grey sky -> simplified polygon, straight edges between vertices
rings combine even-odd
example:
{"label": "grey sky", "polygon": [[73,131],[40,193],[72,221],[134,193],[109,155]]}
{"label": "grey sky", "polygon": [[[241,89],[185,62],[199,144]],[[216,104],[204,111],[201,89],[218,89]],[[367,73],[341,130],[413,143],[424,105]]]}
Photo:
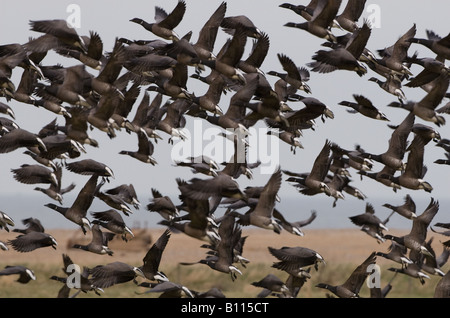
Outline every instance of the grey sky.
{"label": "grey sky", "polygon": [[[346,149],[352,149],[357,143],[369,152],[380,153],[386,150],[392,130],[387,127],[386,122],[372,120],[357,114],[349,114],[344,107],[337,105],[341,100],[352,100],[352,94],[362,94],[368,98],[391,119],[391,124],[399,124],[407,114],[405,110],[392,108],[385,106],[397,98],[383,91],[374,83],[367,80],[372,76],[379,77],[369,69],[369,73],[360,78],[356,73],[341,71],[325,74],[312,73],[308,84],[312,90],[311,96],[321,100],[334,112],[335,118],[322,122],[318,119],[315,131],[306,131],[300,139],[305,149],[297,149],[296,155],[290,152],[289,146],[280,142],[278,151],[273,153],[273,161],[278,158],[282,169],[304,173],[309,170],[327,138]],[[111,51],[116,36],[134,39],[155,39],[155,36],[129,20],[137,16],[149,22],[154,20],[154,6],[160,6],[170,12],[178,1],[97,1],[11,1],[2,10],[0,44],[15,43],[25,43],[29,37],[40,35],[29,30],[29,21],[69,17],[68,6],[75,3],[80,9],[80,34],[87,34],[91,30],[98,32],[104,43],[104,51]],[[404,189],[394,193],[391,189],[366,178],[361,181],[356,171],[352,171],[352,184],[368,196],[364,202],[348,195],[332,209],[332,198],[324,196],[312,198],[301,195],[288,182],[283,182],[280,194],[282,201],[281,206],[290,219],[302,219],[309,216],[310,208],[320,200],[319,216],[340,214],[344,217],[362,212],[367,202],[384,200],[393,203],[401,203],[408,192],[418,203],[418,212],[423,211],[432,196],[441,202],[441,211],[436,218],[444,222],[450,221],[445,215],[450,203],[447,199],[449,193],[450,167],[437,165],[432,161],[444,157],[444,151],[431,142],[425,149],[425,162],[429,168],[425,178],[434,188],[432,194]],[[171,147],[167,142],[168,136],[162,134],[164,139],[155,145],[154,157],[159,163],[155,166],[149,166],[128,157],[118,155],[119,150],[133,150],[137,148],[137,138],[122,131],[117,133],[117,138],[109,139],[104,133],[94,130],[90,133],[101,144],[98,149],[86,145],[88,152],[83,158],[91,158],[108,164],[114,171],[116,178],[103,187],[108,188],[124,183],[134,183],[144,207],[151,197],[151,188],[155,188],[177,200],[176,176],[188,180],[194,176],[189,169],[172,166]],[[272,70],[283,71],[275,54],[284,53],[300,66],[306,66],[324,41],[302,30],[284,27],[285,22],[303,22],[302,18],[291,11],[278,7],[283,1],[262,0],[242,1],[229,0],[226,16],[245,14],[263,31],[269,35],[271,46],[262,68],[266,72]],[[375,51],[391,45],[416,22],[418,37],[426,37],[425,30],[430,29],[443,37],[449,33],[448,15],[449,3],[444,0],[433,1],[433,7],[417,0],[377,1],[367,0],[366,8],[379,8],[380,28],[373,28],[368,48]],[[196,40],[200,29],[222,1],[187,0],[187,11],[185,17],[176,30],[181,36],[193,30],[192,41]],[[16,183],[10,170],[32,160],[18,151],[0,156],[0,188],[3,195],[29,194],[35,186]],[[35,132],[55,118],[54,114],[26,105],[11,102],[20,126]],[[269,174],[262,174],[256,168],[254,179],[249,181],[242,177],[238,180],[243,188],[248,185],[262,185],[269,179]],[[75,181],[77,186],[72,195],[78,192],[87,179],[64,170],[63,175],[63,185]],[[194,80],[189,80],[187,89],[199,96],[206,91],[206,86]],[[58,63],[69,65],[75,61],[51,54],[43,62],[48,65]],[[420,100],[426,93],[419,89],[403,88],[409,100]],[[14,202],[14,206],[2,201],[0,209],[14,216],[15,211],[21,210],[21,202]],[[413,43],[409,52],[419,51],[419,56],[434,57],[433,52]],[[43,216],[51,213],[42,205],[50,201],[42,195],[37,202],[36,210],[43,210]],[[220,30],[215,47],[216,53],[229,36]],[[448,125],[437,129],[444,138],[450,137]],[[375,209],[381,217],[389,213],[385,208],[375,204]],[[221,108],[226,109],[230,94],[221,100]],[[187,129],[192,133],[194,120],[188,117]],[[302,103],[296,102],[289,105],[296,110],[303,107]],[[137,213],[144,220],[148,212],[143,208]],[[64,205],[70,205],[73,197],[66,195]],[[414,74],[420,73],[421,67],[414,66],[412,70]],[[378,11],[366,12],[362,16],[369,17]],[[373,171],[379,171],[382,167],[376,163]],[[335,35],[342,35],[342,31],[334,30]],[[269,80],[274,83],[276,79],[268,75]],[[436,127],[418,119],[415,121]],[[59,117],[58,122],[63,123],[63,118]],[[97,209],[107,208],[104,204]]]}

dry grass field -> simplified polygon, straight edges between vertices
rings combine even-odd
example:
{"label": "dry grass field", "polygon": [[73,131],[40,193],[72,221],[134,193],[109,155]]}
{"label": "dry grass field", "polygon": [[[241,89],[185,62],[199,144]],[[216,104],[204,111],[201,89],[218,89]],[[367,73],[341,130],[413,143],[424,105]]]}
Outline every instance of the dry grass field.
{"label": "dry grass field", "polygon": [[[195,291],[205,291],[213,287],[219,287],[227,298],[254,298],[262,289],[252,286],[251,282],[258,281],[271,272],[282,279],[287,279],[287,274],[270,266],[277,260],[268,252],[268,246],[279,248],[285,246],[303,246],[315,250],[325,258],[326,264],[320,264],[318,271],[312,270],[310,278],[299,293],[298,298],[327,298],[327,291],[314,287],[318,283],[340,284],[344,282],[356,266],[366,259],[372,251],[386,252],[389,246],[389,242],[380,243],[357,229],[305,230],[305,236],[300,237],[287,233],[277,234],[267,231],[249,228],[243,228],[243,235],[248,237],[245,243],[243,255],[251,261],[246,268],[240,267],[243,274],[233,282],[229,275],[216,272],[201,263],[189,266],[179,264],[179,262],[195,262],[205,257],[206,249],[200,247],[203,243],[180,233],[172,233],[171,237],[162,257],[160,268],[172,281],[183,285]],[[91,267],[116,261],[120,261],[137,266],[141,266],[143,256],[163,232],[163,228],[155,229],[133,229],[137,237],[125,243],[118,236],[111,242],[110,246],[114,252],[114,256],[98,255],[70,247],[75,243],[86,244],[90,238],[89,232],[84,238],[80,231],[68,230],[48,230],[58,241],[57,249],[43,248],[27,253],[20,253],[13,250],[0,251],[0,268],[9,265],[23,265],[35,270],[37,279],[25,285],[17,282],[17,276],[0,276],[0,298],[56,298],[62,283],[49,279],[51,275],[63,276],[62,267],[62,254],[66,252],[77,265]],[[418,280],[399,273],[392,282],[393,288],[387,297],[398,298],[433,298],[434,288],[441,277],[433,276],[422,285]],[[160,297],[157,293],[140,294],[150,289],[137,286],[132,282],[109,287],[99,297],[93,293],[80,294],[76,297],[129,298]],[[381,283],[383,288],[394,277],[394,273],[386,269],[390,267],[399,267],[399,265],[377,256],[377,263],[381,269]],[[1,231],[0,240],[4,242],[15,237],[17,233]],[[442,252],[441,237],[434,237],[433,246],[437,254]],[[361,291],[361,297],[369,297],[369,288],[364,285]],[[389,230],[393,235],[403,235],[404,231]],[[447,266],[442,269],[448,271]]]}

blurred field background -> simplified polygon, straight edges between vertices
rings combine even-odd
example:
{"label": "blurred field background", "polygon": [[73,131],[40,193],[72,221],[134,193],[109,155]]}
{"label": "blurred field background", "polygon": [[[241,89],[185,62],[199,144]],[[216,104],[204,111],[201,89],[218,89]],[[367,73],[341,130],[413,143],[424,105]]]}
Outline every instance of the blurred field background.
{"label": "blurred field background", "polygon": [[[243,274],[233,282],[229,275],[217,272],[202,264],[186,266],[178,263],[198,261],[206,256],[206,249],[200,247],[203,243],[180,233],[172,233],[161,260],[160,269],[168,276],[171,281],[185,286],[194,291],[203,292],[213,287],[219,288],[227,298],[256,298],[261,289],[250,284],[259,280],[271,273],[284,280],[288,277],[286,273],[271,267],[276,260],[269,252],[267,247],[300,246],[312,248],[325,258],[326,264],[320,264],[318,270],[311,269],[311,278],[305,283],[297,298],[326,298],[329,292],[314,286],[318,283],[327,283],[333,285],[342,284],[356,267],[368,257],[372,251],[387,252],[390,242],[379,243],[374,239],[357,229],[305,230],[305,236],[300,237],[287,233],[277,234],[267,231],[249,228],[243,228],[243,235],[248,237],[244,246],[243,256],[251,260],[246,268],[239,267]],[[114,252],[113,256],[99,255],[71,248],[74,243],[86,243],[90,238],[89,232],[85,237],[77,230],[48,230],[58,241],[57,249],[43,248],[27,253],[21,253],[11,250],[0,252],[0,268],[9,265],[22,265],[34,270],[37,279],[26,284],[17,283],[17,276],[0,276],[0,298],[56,298],[62,283],[50,279],[52,275],[63,276],[62,253],[68,254],[75,263],[82,267],[91,267],[116,261],[122,261],[139,267],[146,252],[162,233],[165,229],[132,229],[137,236],[126,243],[117,238],[109,244]],[[432,298],[436,284],[440,281],[440,276],[432,276],[422,285],[419,280],[402,274],[396,275],[387,268],[401,266],[381,257],[377,257],[377,263],[381,269],[381,284],[382,288],[392,280],[392,288],[387,298]],[[149,288],[140,287],[131,281],[108,288],[99,296],[93,293],[80,293],[76,298],[158,298],[160,293],[145,293]],[[434,235],[433,244],[436,254],[440,254],[445,237],[435,233],[429,233]],[[1,231],[0,240],[4,242],[15,237],[17,233]],[[365,283],[360,292],[360,297],[370,297],[369,289]],[[407,234],[404,230],[388,230],[395,235]],[[449,268],[447,263],[442,269],[446,273]],[[145,281],[138,277],[139,282]]]}

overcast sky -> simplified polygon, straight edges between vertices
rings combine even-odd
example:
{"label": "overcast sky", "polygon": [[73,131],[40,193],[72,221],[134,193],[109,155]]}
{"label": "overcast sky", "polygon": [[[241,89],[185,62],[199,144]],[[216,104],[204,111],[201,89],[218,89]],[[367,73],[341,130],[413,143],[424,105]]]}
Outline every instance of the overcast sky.
{"label": "overcast sky", "polygon": [[[381,90],[375,83],[368,81],[371,76],[380,77],[370,70],[363,78],[352,72],[338,71],[327,74],[311,73],[310,85],[314,97],[325,103],[334,113],[335,119],[318,120],[314,131],[306,130],[300,140],[304,147],[293,154],[288,145],[280,142],[277,150],[272,152],[271,163],[278,162],[282,169],[298,172],[308,172],[327,138],[346,149],[352,149],[357,143],[369,152],[380,153],[386,151],[391,131],[386,122],[366,118],[359,114],[351,114],[337,104],[343,100],[352,101],[352,94],[361,94],[372,100],[375,106],[385,113],[393,125],[399,124],[407,114],[405,110],[392,108],[385,106],[397,98]],[[170,12],[178,1],[95,1],[12,1],[2,8],[0,44],[25,43],[29,38],[41,35],[29,30],[29,20],[63,19],[74,18],[79,24],[78,33],[86,36],[91,30],[98,32],[103,41],[105,52],[112,49],[115,38],[124,37],[134,40],[152,40],[155,36],[129,20],[137,16],[149,22],[154,21],[155,6],[159,6]],[[311,209],[320,201],[319,215],[344,217],[363,212],[366,202],[401,204],[405,195],[409,193],[418,203],[418,213],[422,212],[432,196],[441,202],[441,211],[435,219],[449,223],[449,218],[444,215],[450,204],[446,199],[449,193],[450,167],[433,164],[434,160],[445,157],[443,149],[436,147],[432,142],[425,148],[425,162],[429,168],[425,178],[434,188],[432,193],[402,189],[395,194],[391,189],[365,177],[362,181],[353,169],[352,184],[368,196],[365,202],[347,195],[345,200],[338,202],[336,209],[331,207],[332,199],[326,196],[308,197],[301,195],[288,183],[284,181],[279,195],[282,201],[280,205],[291,220],[308,217]],[[189,169],[173,166],[172,148],[167,141],[169,136],[162,133],[164,139],[155,145],[156,166],[147,165],[128,157],[118,155],[119,150],[137,150],[137,137],[121,130],[113,140],[101,132],[94,129],[90,134],[101,144],[98,149],[86,145],[88,152],[78,159],[92,158],[109,165],[115,173],[115,179],[105,185],[105,189],[125,183],[133,183],[144,207],[151,197],[150,189],[155,188],[177,200],[176,176],[188,180],[194,176]],[[271,70],[283,71],[276,55],[281,52],[293,59],[298,66],[306,66],[324,41],[302,30],[282,26],[288,22],[303,22],[302,18],[291,11],[279,7],[282,1],[263,0],[241,1],[229,0],[226,16],[247,15],[263,31],[270,36],[270,50],[261,70],[267,72]],[[423,1],[400,0],[396,1],[368,1],[362,18],[376,19],[367,47],[374,51],[391,45],[415,23],[417,27],[417,37],[425,37],[427,28],[444,37],[449,32],[448,15],[450,5],[444,0],[433,1],[433,5],[424,5]],[[25,163],[34,163],[20,150],[0,156],[0,188],[3,196],[33,194],[34,185],[21,184],[14,180],[10,169],[16,168]],[[183,20],[175,30],[181,36],[192,30],[192,41],[196,42],[199,30],[222,1],[209,1],[187,0],[187,10]],[[57,115],[27,105],[10,102],[16,114],[16,122],[22,127],[35,132],[54,119]],[[246,185],[264,185],[270,175],[255,168],[253,181],[241,177],[238,181],[244,189]],[[75,195],[88,179],[64,170],[63,175],[63,186],[75,181],[78,187],[70,194]],[[15,202],[13,207],[9,202],[1,202],[0,209],[13,216],[27,206],[22,202]],[[51,53],[43,62],[48,65],[59,63],[63,65],[73,65],[74,61]],[[207,86],[194,80],[190,80],[187,88],[198,96],[206,92]],[[413,43],[409,53],[419,52],[419,57],[434,57],[433,53],[425,48]],[[420,100],[426,93],[420,89],[405,89],[408,100]],[[52,214],[43,205],[51,201],[41,194],[34,209],[45,211],[36,213]],[[220,29],[215,48],[216,54],[229,36]],[[450,137],[449,125],[438,128],[443,138]],[[388,210],[378,205],[374,205],[381,218],[388,214]],[[195,119],[188,117],[187,129],[193,135]],[[221,107],[226,110],[230,94],[221,100]],[[302,103],[296,102],[289,105],[296,110],[304,107]],[[64,205],[70,205],[73,199],[70,195],[66,195]],[[147,213],[143,207],[137,214],[145,219]],[[421,71],[421,67],[413,66],[412,70],[415,75]],[[375,163],[373,171],[380,171],[382,166]],[[343,35],[342,31],[334,29],[335,35]],[[15,77],[17,85],[20,75],[17,71]],[[267,76],[272,84],[277,78]],[[63,117],[58,117],[58,123],[64,123]],[[437,128],[433,124],[415,120]],[[104,204],[96,210],[108,208]],[[265,129],[264,124],[256,127]],[[341,11],[347,2],[343,1]],[[323,217],[321,224],[327,224]]]}

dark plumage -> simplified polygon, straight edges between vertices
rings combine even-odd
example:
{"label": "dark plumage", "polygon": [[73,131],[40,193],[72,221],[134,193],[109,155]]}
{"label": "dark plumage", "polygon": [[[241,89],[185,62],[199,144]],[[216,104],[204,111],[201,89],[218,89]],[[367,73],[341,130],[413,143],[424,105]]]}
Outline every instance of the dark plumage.
{"label": "dark plumage", "polygon": [[25,229],[21,229],[17,228],[13,229],[13,232],[16,232],[24,234],[35,231],[36,232],[45,232],[45,229],[39,219],[30,217],[30,218],[23,219],[22,222],[26,227]]}
{"label": "dark plumage", "polygon": [[273,217],[273,213],[278,191],[280,189],[282,181],[282,174],[281,170],[278,166],[267,182],[259,196],[258,201],[255,206],[248,211],[243,215],[236,212],[230,212],[230,215],[237,216],[239,220],[238,223],[245,226],[252,225],[261,228],[270,230],[280,234],[282,228]]}
{"label": "dark plumage", "polygon": [[45,151],[46,147],[41,138],[40,138],[35,134],[27,130],[21,128],[17,128],[12,130],[0,137],[0,153],[8,153],[13,151],[19,148],[26,147],[38,147]]}
{"label": "dark plumage", "polygon": [[367,270],[369,265],[376,264],[376,255],[373,251],[368,258],[360,265],[356,268],[343,284],[334,286],[324,283],[320,283],[316,285],[316,287],[325,289],[331,292],[335,295],[340,298],[355,298],[359,297],[359,293],[362,286],[366,279],[371,272]]}
{"label": "dark plumage", "polygon": [[386,203],[383,206],[392,210],[396,212],[402,216],[408,219],[412,219],[417,217],[416,213],[415,215],[416,209],[416,205],[414,201],[411,196],[408,193],[404,198],[404,203],[401,205],[393,206],[392,204]]}
{"label": "dark plumage", "polygon": [[28,184],[51,184],[58,187],[58,181],[54,171],[45,167],[41,165],[34,164],[34,165],[27,164],[23,164],[20,168],[15,169],[11,169],[14,175],[14,179],[21,183]]}
{"label": "dark plumage", "polygon": [[134,206],[134,208],[139,209],[140,205],[140,202],[137,195],[135,188],[133,184],[123,184],[107,190],[104,192],[107,194],[113,195],[117,195],[122,198],[125,202]]}
{"label": "dark plumage", "polygon": [[30,252],[35,250],[39,248],[52,247],[54,250],[58,244],[54,237],[47,233],[33,231],[26,234],[22,234],[16,237],[15,239],[9,240],[9,244],[13,247],[14,250],[21,252]]}
{"label": "dark plumage", "polygon": [[[104,292],[103,289],[97,287],[93,285],[91,280],[89,277],[90,273],[88,268],[86,266],[82,269],[73,262],[69,255],[65,254],[62,254],[63,264],[62,270],[66,276],[61,277],[54,275],[51,276],[50,279],[63,283],[63,287],[60,289],[59,294],[61,296],[68,297],[72,288],[77,290],[77,292],[71,296],[71,298],[76,297],[80,292],[87,293],[91,291],[100,296],[100,292]],[[68,276],[73,274],[77,274],[79,278],[78,284],[68,281]],[[71,283],[71,288],[68,287]]]}
{"label": "dark plumage", "polygon": [[129,21],[142,25],[142,27],[151,32],[155,35],[164,39],[177,41],[179,37],[174,30],[182,20],[184,16],[186,9],[186,3],[184,0],[180,0],[172,11],[168,14],[160,7],[155,7],[155,23],[149,23],[139,18],[134,18]]}
{"label": "dark plumage", "polygon": [[429,205],[427,207],[422,214],[413,219],[412,227],[409,233],[400,237],[388,234],[383,237],[386,239],[392,240],[398,243],[412,251],[434,257],[430,251],[426,248],[425,243],[426,235],[427,237],[428,227],[439,210],[439,202],[431,198]]}
{"label": "dark plumage", "polygon": [[297,246],[298,247],[289,247],[275,248],[269,246],[268,249],[271,254],[279,260],[279,262],[276,262],[271,266],[277,269],[284,271],[290,274],[298,277],[302,277],[305,273],[306,268],[313,266],[317,271],[319,263],[325,263],[324,258],[317,252],[309,248]]}
{"label": "dark plumage", "polygon": [[140,128],[136,133],[138,138],[138,150],[134,151],[121,150],[118,154],[127,155],[140,161],[144,163],[148,163],[154,166],[157,162],[153,157],[154,147],[153,143],[150,141],[148,136],[144,129]]}
{"label": "dark plumage", "polygon": [[90,207],[95,196],[97,185],[98,175],[94,174],[89,179],[85,184],[83,188],[81,189],[72,205],[68,207],[64,207],[58,206],[54,204],[46,204],[45,206],[56,211],[62,215],[68,220],[80,226],[84,234],[86,234],[87,229],[90,229],[91,225],[90,221],[86,218],[87,211]]}
{"label": "dark plumage", "polygon": [[89,243],[84,245],[76,243],[72,247],[93,253],[102,255],[106,254],[113,257],[113,252],[108,246],[108,242],[114,239],[115,233],[106,232],[102,232],[99,224],[93,224],[91,228],[92,237]]}
{"label": "dark plumage", "polygon": [[36,277],[34,271],[24,266],[17,265],[15,266],[11,266],[7,265],[4,269],[0,271],[0,276],[13,275],[19,275],[19,277],[16,281],[22,284],[26,284],[32,280],[36,280]]}
{"label": "dark plumage", "polygon": [[72,172],[83,175],[96,175],[102,177],[108,178],[110,177],[114,178],[114,173],[112,169],[105,164],[101,162],[91,159],[85,159],[69,163],[66,164],[66,169]]}
{"label": "dark plumage", "polygon": [[361,95],[354,94],[353,96],[356,102],[342,101],[338,104],[340,105],[352,108],[352,110],[348,110],[348,112],[353,113],[359,113],[367,117],[378,120],[389,121],[386,115],[380,111],[375,107],[369,99]]}
{"label": "dark plumage", "polygon": [[153,281],[163,282],[164,281],[169,281],[168,277],[162,272],[159,268],[163,253],[167,245],[171,235],[170,229],[166,229],[158,239],[147,252],[143,259],[143,265],[139,267],[142,271],[146,279]]}
{"label": "dark plumage", "polygon": [[133,280],[138,276],[145,277],[141,269],[123,262],[116,261],[103,265],[98,265],[90,269],[89,270],[91,283],[93,287],[98,288],[106,288],[110,287],[114,285],[121,284],[129,282]]}
{"label": "dark plumage", "polygon": [[334,0],[330,1],[326,0],[319,0],[314,10],[310,20],[300,23],[289,22],[284,25],[288,27],[298,28],[303,30],[311,34],[320,38],[324,38],[332,42],[337,42],[336,36],[330,31],[334,18],[335,19],[340,7],[342,0]]}
{"label": "dark plumage", "polygon": [[127,237],[128,234],[134,237],[132,230],[127,226],[120,213],[113,209],[99,212],[90,212],[94,219],[91,223],[98,224],[103,227],[116,234],[121,235],[122,239],[126,241],[128,240]]}
{"label": "dark plumage", "polygon": [[407,140],[409,135],[411,131],[416,117],[412,114],[408,114],[392,133],[389,141],[388,148],[384,153],[380,154],[374,154],[367,152],[363,152],[361,156],[384,164],[393,169],[397,170],[401,170],[405,169],[405,164],[403,161],[406,152],[407,146]]}
{"label": "dark plumage", "polygon": [[[329,196],[331,195],[331,191],[328,185],[324,182],[326,177],[332,160],[331,153],[331,142],[327,139],[324,145],[320,152],[317,156],[312,167],[311,171],[304,174],[298,174],[294,173],[292,177],[289,178],[285,181],[295,181],[300,193],[307,195],[315,195],[320,193],[324,193]],[[297,175],[298,177],[294,177]]]}
{"label": "dark plumage", "polygon": [[265,276],[265,277],[258,281],[252,282],[251,285],[256,287],[263,288],[263,291],[260,292],[257,297],[266,297],[266,296],[271,294],[272,293],[276,293],[289,294],[289,290],[288,288],[283,281],[276,276],[272,274],[269,274]]}

